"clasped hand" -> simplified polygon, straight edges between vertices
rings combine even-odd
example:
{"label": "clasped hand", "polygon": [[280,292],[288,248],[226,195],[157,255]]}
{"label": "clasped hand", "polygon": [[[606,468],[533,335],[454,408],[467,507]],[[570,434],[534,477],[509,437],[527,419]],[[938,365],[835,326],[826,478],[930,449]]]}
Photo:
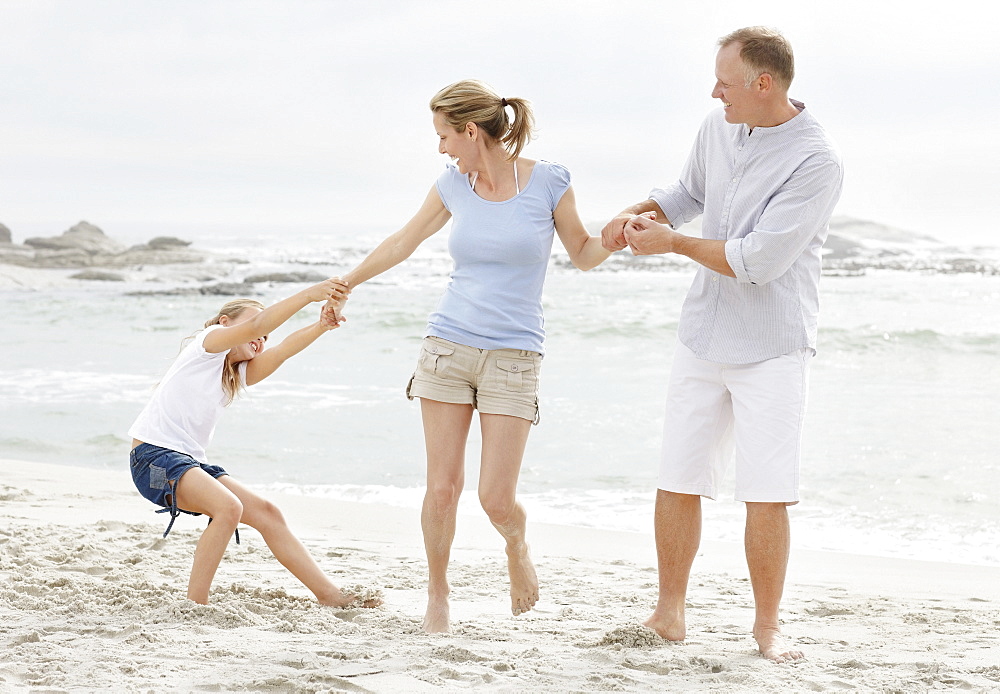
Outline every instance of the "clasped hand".
{"label": "clasped hand", "polygon": [[665,253],[672,251],[672,239],[675,232],[667,226],[656,222],[656,212],[650,211],[637,215],[622,214],[611,220],[602,231],[602,244],[608,251],[616,251],[629,247],[634,255],[649,255]]}
{"label": "clasped hand", "polygon": [[328,329],[333,329],[340,326],[347,319],[342,313],[343,308],[346,303],[351,290],[347,283],[343,280],[339,278],[335,278],[336,282],[331,293],[321,310],[320,315],[320,323]]}

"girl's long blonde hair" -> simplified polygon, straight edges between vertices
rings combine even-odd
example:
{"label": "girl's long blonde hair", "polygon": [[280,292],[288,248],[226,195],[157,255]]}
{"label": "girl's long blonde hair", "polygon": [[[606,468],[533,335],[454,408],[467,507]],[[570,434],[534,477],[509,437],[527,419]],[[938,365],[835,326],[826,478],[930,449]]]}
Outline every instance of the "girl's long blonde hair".
{"label": "girl's long blonde hair", "polygon": [[[224,363],[222,374],[222,386],[227,399],[226,406],[232,403],[243,389],[244,385],[239,376],[239,362],[231,362],[227,359]],[[263,310],[264,306],[261,302],[251,299],[238,299],[226,303],[213,318],[205,322],[204,328],[220,324],[221,316],[227,316],[230,320],[235,319],[247,308],[257,308]]]}
{"label": "girl's long blonde hair", "polygon": [[[440,90],[430,101],[430,107],[433,112],[442,114],[449,126],[461,132],[468,123],[474,123],[493,140],[500,143],[508,153],[508,160],[515,160],[533,135],[535,125],[533,112],[529,102],[521,98],[501,98],[489,85],[477,80],[462,80]],[[509,105],[513,112],[513,121],[509,120],[506,109]]]}

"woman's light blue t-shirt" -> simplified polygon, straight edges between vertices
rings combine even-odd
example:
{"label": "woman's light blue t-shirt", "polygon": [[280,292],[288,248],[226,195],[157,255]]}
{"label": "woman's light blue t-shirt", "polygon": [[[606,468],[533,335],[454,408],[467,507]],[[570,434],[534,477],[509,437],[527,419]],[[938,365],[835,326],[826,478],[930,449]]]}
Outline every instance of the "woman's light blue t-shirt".
{"label": "woman's light blue t-shirt", "polygon": [[436,183],[438,194],[453,218],[449,241],[449,250],[454,262],[449,284],[436,310],[429,318],[427,334],[483,350],[509,348],[543,352],[544,330],[541,295],[554,235],[553,211],[570,184],[570,174],[564,166],[537,160],[527,183],[518,195],[501,203],[485,200],[475,193],[467,176],[460,173],[454,165],[449,164]]}

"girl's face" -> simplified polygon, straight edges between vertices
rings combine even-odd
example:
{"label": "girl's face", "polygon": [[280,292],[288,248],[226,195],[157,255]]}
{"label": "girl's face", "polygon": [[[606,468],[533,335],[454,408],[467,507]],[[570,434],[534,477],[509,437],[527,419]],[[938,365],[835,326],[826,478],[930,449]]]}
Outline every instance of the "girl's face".
{"label": "girl's face", "polygon": [[[235,363],[252,360],[263,350],[269,336],[265,335],[249,342],[235,346],[230,351],[227,358],[230,362]],[[247,307],[233,318],[222,316],[219,322],[225,327],[235,326],[250,320],[260,313],[261,309],[254,307]]]}

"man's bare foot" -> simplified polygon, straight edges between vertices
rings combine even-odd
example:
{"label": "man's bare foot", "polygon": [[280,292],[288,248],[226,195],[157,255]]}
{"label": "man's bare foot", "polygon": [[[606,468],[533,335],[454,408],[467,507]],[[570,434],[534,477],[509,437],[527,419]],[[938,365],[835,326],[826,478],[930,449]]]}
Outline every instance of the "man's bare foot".
{"label": "man's bare foot", "polygon": [[523,542],[513,547],[508,545],[507,549],[509,578],[510,578],[511,606],[512,614],[516,616],[530,611],[537,601],[539,596],[539,588],[535,569],[530,557],[528,545]]}
{"label": "man's bare foot", "polygon": [[382,591],[357,585],[348,587],[343,590],[335,588],[327,595],[317,597],[317,601],[323,605],[341,609],[354,608],[373,608],[381,606],[383,601]]}
{"label": "man's bare foot", "polygon": [[673,611],[665,610],[657,608],[648,620],[646,620],[643,624],[654,631],[661,637],[667,640],[674,641],[683,641],[686,636],[686,625],[683,610],[678,613]]}
{"label": "man's bare foot", "polygon": [[790,648],[778,628],[769,628],[754,629],[754,636],[758,644],[759,650],[762,656],[776,663],[785,663],[805,659],[802,651]]}
{"label": "man's bare foot", "polygon": [[450,630],[450,611],[447,592],[440,594],[433,594],[429,591],[428,603],[423,622],[423,628],[426,633],[448,633]]}

